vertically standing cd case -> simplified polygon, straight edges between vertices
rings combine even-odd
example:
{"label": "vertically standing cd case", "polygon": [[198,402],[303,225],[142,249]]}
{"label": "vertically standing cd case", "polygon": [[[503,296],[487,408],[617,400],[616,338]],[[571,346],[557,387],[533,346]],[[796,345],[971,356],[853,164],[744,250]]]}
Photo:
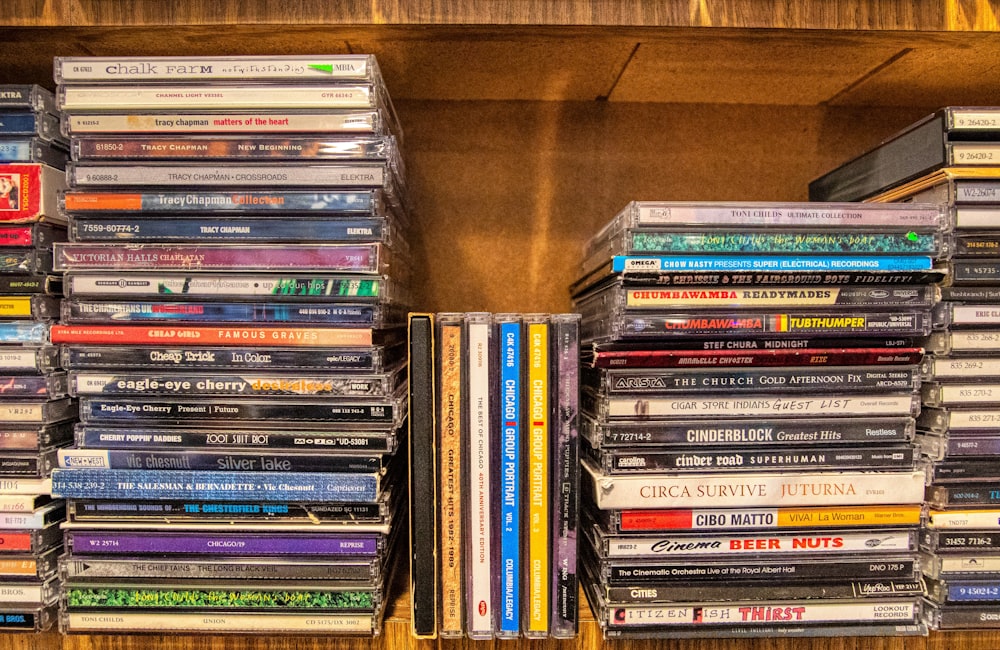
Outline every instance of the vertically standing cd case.
{"label": "vertically standing cd case", "polygon": [[467,534],[465,542],[466,580],[466,601],[467,635],[473,639],[488,639],[493,637],[495,604],[493,599],[494,567],[493,560],[495,519],[493,498],[494,466],[494,412],[490,404],[494,394],[492,356],[492,315],[488,313],[469,313],[464,316],[467,347],[465,359],[466,384],[464,438],[468,456],[465,469],[466,501],[464,510]]}
{"label": "vertically standing cd case", "polygon": [[522,495],[524,418],[522,409],[524,353],[521,317],[515,314],[498,314],[495,318],[498,341],[498,365],[500,385],[497,393],[499,404],[495,406],[500,429],[497,461],[500,471],[498,479],[497,499],[499,518],[497,546],[499,573],[496,598],[497,620],[497,636],[502,639],[519,637],[521,626],[520,616],[522,596],[522,583],[521,578],[523,499]]}
{"label": "vertically standing cd case", "polygon": [[526,493],[528,498],[527,509],[525,574],[524,635],[530,638],[543,638],[549,635],[550,609],[550,507],[550,423],[549,318],[544,315],[532,314],[524,317],[527,340],[527,389],[525,395],[528,430],[526,449]]}
{"label": "vertically standing cd case", "polygon": [[418,638],[437,638],[437,535],[435,431],[435,370],[434,319],[432,314],[410,313],[409,318],[408,341],[409,363],[409,380],[410,541],[411,563],[410,567],[411,623],[412,634]]}
{"label": "vertically standing cd case", "polygon": [[438,409],[437,442],[439,478],[438,504],[440,515],[440,546],[439,550],[441,601],[439,632],[442,637],[460,637],[464,634],[463,615],[464,606],[463,539],[462,504],[463,500],[462,405],[465,379],[462,373],[462,362],[465,344],[463,333],[463,315],[458,313],[439,313],[436,317],[437,324],[438,360],[438,391],[436,404]]}
{"label": "vertically standing cd case", "polygon": [[578,623],[577,530],[579,525],[579,428],[580,368],[579,359],[581,318],[579,314],[554,314],[551,318],[551,365],[553,376],[551,390],[551,424],[552,552],[551,613],[550,636],[558,638],[573,638],[577,633]]}

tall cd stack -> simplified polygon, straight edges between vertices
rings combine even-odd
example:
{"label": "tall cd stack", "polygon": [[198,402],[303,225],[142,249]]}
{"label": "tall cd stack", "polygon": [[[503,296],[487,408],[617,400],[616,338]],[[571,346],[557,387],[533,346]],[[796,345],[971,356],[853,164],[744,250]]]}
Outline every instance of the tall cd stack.
{"label": "tall cd stack", "polygon": [[42,87],[26,85],[0,85],[0,320],[0,563],[0,631],[38,631],[48,629],[56,619],[58,588],[55,563],[63,543],[59,524],[65,517],[65,502],[50,497],[50,476],[58,448],[71,442],[77,404],[69,396],[67,374],[61,370],[57,348],[49,344],[49,325],[59,314],[60,279],[52,271],[52,243],[66,240],[66,225],[56,210],[57,192],[65,187],[66,141],[60,136],[53,94]]}
{"label": "tall cd stack", "polygon": [[936,311],[938,331],[929,336],[924,367],[923,411],[918,422],[918,441],[932,465],[927,498],[930,510],[922,540],[928,601],[927,622],[935,629],[997,628],[1000,624],[1000,431],[1000,233],[1000,113],[997,107],[948,107],[931,115],[811,184],[813,195],[840,193],[874,202],[931,202],[946,208],[954,231],[954,253]]}
{"label": "tall cd stack", "polygon": [[411,592],[413,632],[418,637],[471,638],[572,638],[577,632],[578,593],[577,566],[578,495],[579,315],[573,314],[438,313],[410,315],[411,393]]}
{"label": "tall cd stack", "polygon": [[378,635],[404,516],[396,510],[405,497],[405,454],[397,454],[405,421],[405,321],[408,277],[405,191],[395,118],[375,60],[371,55],[306,57],[57,58],[57,95],[72,153],[63,208],[69,219],[70,242],[55,246],[56,267],[66,272],[61,324],[52,328],[82,410],[73,448],[60,451],[52,491],[68,499],[60,624],[64,632],[304,633]]}
{"label": "tall cd stack", "polygon": [[634,203],[628,205],[586,247],[581,279],[572,288],[583,340],[581,579],[606,638],[891,635],[922,634],[918,534],[925,476],[913,441],[922,349],[915,341],[931,330],[935,257],[943,253],[942,211],[936,206],[760,203]]}

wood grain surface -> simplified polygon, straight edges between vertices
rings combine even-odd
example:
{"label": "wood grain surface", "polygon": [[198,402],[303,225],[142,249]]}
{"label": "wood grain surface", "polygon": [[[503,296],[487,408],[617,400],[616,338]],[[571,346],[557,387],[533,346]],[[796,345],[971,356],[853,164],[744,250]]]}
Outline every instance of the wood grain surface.
{"label": "wood grain surface", "polygon": [[987,0],[842,0],[835,2],[788,2],[784,0],[693,0],[670,2],[639,0],[347,0],[338,3],[324,0],[214,0],[210,2],[153,0],[5,0],[2,24],[29,26],[155,25],[164,24],[208,25],[213,24],[373,24],[450,25],[475,24],[637,26],[706,26],[752,28],[913,30],[996,29],[996,7]]}

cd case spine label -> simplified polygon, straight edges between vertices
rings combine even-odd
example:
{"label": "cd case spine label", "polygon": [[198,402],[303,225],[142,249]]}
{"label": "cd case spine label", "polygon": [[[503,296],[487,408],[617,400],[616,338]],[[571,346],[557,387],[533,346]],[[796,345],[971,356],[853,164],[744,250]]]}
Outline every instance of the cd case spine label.
{"label": "cd case spine label", "polygon": [[135,534],[95,531],[71,531],[66,531],[66,544],[73,554],[114,554],[118,555],[141,554],[204,554],[246,556],[251,555],[334,555],[361,556],[378,554],[382,547],[382,538],[372,535],[340,535],[336,534],[291,536],[287,535],[264,536],[242,535],[204,535],[189,533],[180,535],[162,534]]}
{"label": "cd case spine label", "polygon": [[582,474],[598,508],[607,509],[644,507],[655,508],[719,507],[723,505],[746,507],[764,506],[866,505],[903,504],[920,503],[924,497],[925,472],[921,470],[901,472],[844,472],[725,474],[701,474],[690,476],[605,476],[593,463],[584,461]]}
{"label": "cd case spine label", "polygon": [[[53,469],[50,489],[53,496],[83,499],[110,499],[133,498],[168,499],[258,499],[268,501],[327,501],[368,502],[377,500],[380,484],[379,476],[371,474],[246,472],[235,478],[231,472],[176,470]],[[10,480],[0,481],[0,488]]]}

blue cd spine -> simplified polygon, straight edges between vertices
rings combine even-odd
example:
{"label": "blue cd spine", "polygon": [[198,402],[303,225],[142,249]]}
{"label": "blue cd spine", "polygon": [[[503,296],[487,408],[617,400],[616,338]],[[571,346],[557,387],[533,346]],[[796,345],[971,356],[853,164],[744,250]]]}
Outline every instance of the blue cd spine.
{"label": "blue cd spine", "polygon": [[653,273],[667,271],[789,271],[919,271],[934,268],[931,257],[920,255],[891,255],[857,256],[821,255],[809,256],[785,255],[651,255],[617,255],[612,258],[612,272],[648,272]]}
{"label": "blue cd spine", "polygon": [[519,619],[521,608],[520,602],[521,492],[521,462],[522,432],[521,426],[522,362],[522,327],[520,321],[500,322],[501,413],[500,460],[501,469],[500,492],[500,558],[501,572],[499,620],[498,636],[517,636],[520,630]]}

